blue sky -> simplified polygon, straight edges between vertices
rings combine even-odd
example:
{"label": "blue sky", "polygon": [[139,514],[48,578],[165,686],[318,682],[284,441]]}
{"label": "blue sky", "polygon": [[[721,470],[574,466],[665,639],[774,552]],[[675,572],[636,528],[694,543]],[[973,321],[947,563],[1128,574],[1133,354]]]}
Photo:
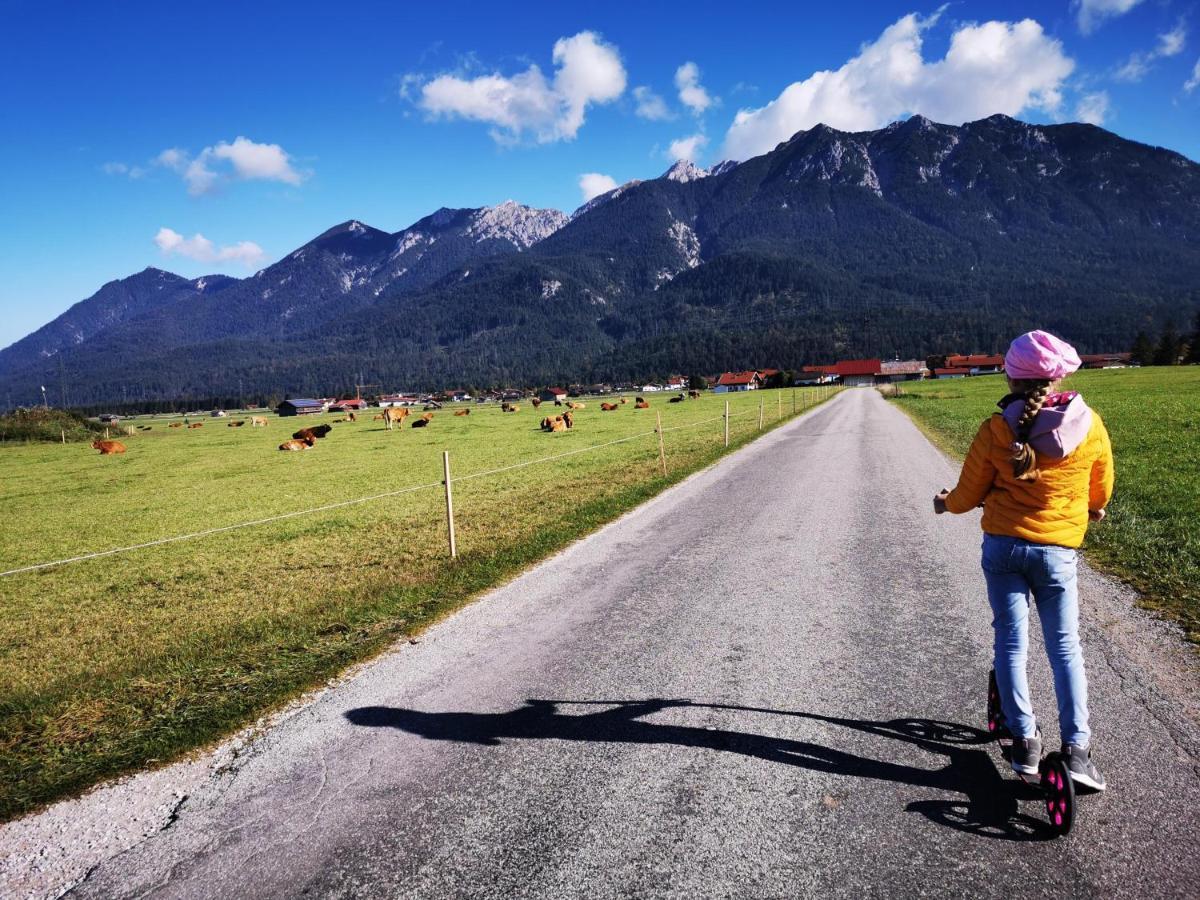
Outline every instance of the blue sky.
{"label": "blue sky", "polygon": [[873,128],[916,111],[953,124],[1001,111],[1035,122],[1092,120],[1124,136],[1200,158],[1200,4],[1178,0],[1051,0],[1016,2],[782,4],[778,3],[521,3],[493,9],[480,4],[330,3],[73,4],[0,1],[6,37],[0,68],[0,347],[17,340],[109,281],[153,265],[190,277],[215,271],[244,276],[350,217],[393,232],[441,206],[487,206],[507,199],[570,210],[582,203],[581,175],[590,188],[661,174],[674,152],[692,155],[701,165],[767,150],[779,136],[822,121],[844,128]]}

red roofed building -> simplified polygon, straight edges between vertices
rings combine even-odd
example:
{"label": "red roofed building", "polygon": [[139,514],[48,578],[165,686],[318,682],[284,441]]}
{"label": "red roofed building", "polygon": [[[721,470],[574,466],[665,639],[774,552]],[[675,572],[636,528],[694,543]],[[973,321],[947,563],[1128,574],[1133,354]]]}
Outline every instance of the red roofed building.
{"label": "red roofed building", "polygon": [[967,368],[972,375],[989,374],[997,374],[1004,371],[1004,357],[1000,355],[972,354],[974,355],[951,355],[946,358],[946,368]]}
{"label": "red roofed building", "polygon": [[834,366],[834,372],[840,379],[844,385],[850,386],[873,385],[876,381],[876,376],[880,375],[882,370],[882,361],[878,358],[840,361]]}
{"label": "red roofed building", "polygon": [[714,387],[714,393],[736,392],[761,389],[763,379],[757,369],[739,372],[727,372],[720,375]]}

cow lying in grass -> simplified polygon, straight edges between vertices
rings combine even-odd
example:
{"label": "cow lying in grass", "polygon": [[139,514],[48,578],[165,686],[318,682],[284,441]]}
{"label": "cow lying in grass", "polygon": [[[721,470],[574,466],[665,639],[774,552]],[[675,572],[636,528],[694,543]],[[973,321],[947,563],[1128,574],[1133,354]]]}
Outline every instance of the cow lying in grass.
{"label": "cow lying in grass", "polygon": [[315,445],[316,438],[309,436],[302,439],[292,439],[280,444],[278,449],[281,451],[298,451],[310,449]]}
{"label": "cow lying in grass", "polygon": [[569,410],[580,410],[586,408],[586,404],[578,402],[569,402],[566,404]]}
{"label": "cow lying in grass", "polygon": [[435,415],[433,412],[425,412],[420,419],[414,420],[411,424],[411,428],[418,428],[427,427]]}
{"label": "cow lying in grass", "polygon": [[700,396],[700,391],[692,389],[688,391],[689,398],[694,399],[698,399]]}
{"label": "cow lying in grass", "polygon": [[245,420],[235,420],[227,423],[227,427],[232,428],[242,427],[245,423]]}
{"label": "cow lying in grass", "polygon": [[204,422],[197,422],[195,423],[190,423],[186,426],[190,429],[197,429],[203,427]]}
{"label": "cow lying in grass", "polygon": [[550,417],[545,417],[541,423],[541,430],[548,432],[562,432],[573,427],[573,417],[571,411],[568,410],[561,415]]}
{"label": "cow lying in grass", "polygon": [[676,396],[669,399],[669,403],[679,403],[685,401],[685,396],[681,393]]}
{"label": "cow lying in grass", "polygon": [[126,452],[126,448],[124,444],[118,441],[110,440],[97,440],[93,442],[92,447],[100,452],[101,455],[106,455],[121,454]]}
{"label": "cow lying in grass", "polygon": [[331,425],[327,424],[323,424],[301,429],[292,435],[293,440],[304,440],[311,437],[314,440],[326,437],[332,429]]}
{"label": "cow lying in grass", "polygon": [[635,405],[635,409],[649,409],[649,404],[644,398],[640,396],[636,398]]}
{"label": "cow lying in grass", "polygon": [[516,413],[520,411],[520,406],[503,403],[501,409],[502,407],[502,412],[511,413]]}
{"label": "cow lying in grass", "polygon": [[621,405],[627,404],[628,400],[629,399],[625,397],[621,397],[619,401]]}
{"label": "cow lying in grass", "polygon": [[184,423],[178,422],[169,423],[168,428],[182,428],[183,424]]}
{"label": "cow lying in grass", "polygon": [[619,409],[619,404],[615,403],[604,402],[600,404],[601,411],[613,411]]}
{"label": "cow lying in grass", "polygon": [[468,416],[471,411],[468,407],[454,411],[454,416]]}

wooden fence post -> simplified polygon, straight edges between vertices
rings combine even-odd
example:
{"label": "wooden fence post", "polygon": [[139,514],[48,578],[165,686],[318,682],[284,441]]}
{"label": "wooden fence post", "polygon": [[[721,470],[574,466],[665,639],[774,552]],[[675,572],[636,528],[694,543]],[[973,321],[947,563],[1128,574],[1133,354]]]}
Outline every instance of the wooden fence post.
{"label": "wooden fence post", "polygon": [[782,392],[777,393],[777,420],[782,419]]}
{"label": "wooden fence post", "polygon": [[730,416],[729,405],[729,401],[725,400],[724,423],[724,444],[727,449],[729,445],[729,420]]}
{"label": "wooden fence post", "polygon": [[448,450],[443,452],[445,496],[448,528],[448,536],[450,555],[452,559],[457,557],[455,527],[449,454]]}
{"label": "wooden fence post", "polygon": [[758,427],[760,431],[763,426],[764,398],[760,397],[760,405],[758,421]]}
{"label": "wooden fence post", "polygon": [[62,443],[64,445],[66,445],[65,434],[65,429],[61,429]]}
{"label": "wooden fence post", "polygon": [[797,402],[796,391],[793,387],[792,394],[792,414],[795,415],[797,411],[797,407],[796,402]]}
{"label": "wooden fence post", "polygon": [[662,473],[665,477],[667,474],[667,465],[665,457],[665,450],[663,434],[661,423],[661,413],[656,411],[656,431],[658,436],[658,440]]}

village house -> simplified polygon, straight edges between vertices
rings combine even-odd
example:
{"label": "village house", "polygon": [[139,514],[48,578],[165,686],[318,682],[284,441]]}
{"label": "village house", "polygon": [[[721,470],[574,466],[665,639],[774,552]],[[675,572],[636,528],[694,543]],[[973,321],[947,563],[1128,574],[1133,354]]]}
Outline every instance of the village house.
{"label": "village house", "polygon": [[972,354],[974,355],[950,355],[946,357],[945,368],[966,368],[971,375],[1001,374],[1004,370],[1004,357],[1000,355]]}
{"label": "village house", "polygon": [[539,399],[543,402],[562,402],[566,400],[568,396],[568,392],[564,389],[560,387],[548,387],[539,392]]}
{"label": "village house", "polygon": [[761,389],[762,385],[762,377],[756,369],[748,371],[723,373],[719,376],[713,389],[714,393],[738,392]]}
{"label": "village house", "polygon": [[971,372],[970,369],[963,367],[938,367],[933,370],[933,377],[936,379],[943,379],[964,378],[970,376]]}
{"label": "village house", "polygon": [[353,399],[339,400],[332,404],[329,408],[330,412],[360,411],[366,409],[368,405],[367,401],[359,398],[351,398]]}
{"label": "village house", "polygon": [[1127,352],[1121,353],[1093,354],[1082,354],[1080,358],[1082,363],[1082,368],[1089,369],[1122,368],[1132,365],[1132,354]]}

